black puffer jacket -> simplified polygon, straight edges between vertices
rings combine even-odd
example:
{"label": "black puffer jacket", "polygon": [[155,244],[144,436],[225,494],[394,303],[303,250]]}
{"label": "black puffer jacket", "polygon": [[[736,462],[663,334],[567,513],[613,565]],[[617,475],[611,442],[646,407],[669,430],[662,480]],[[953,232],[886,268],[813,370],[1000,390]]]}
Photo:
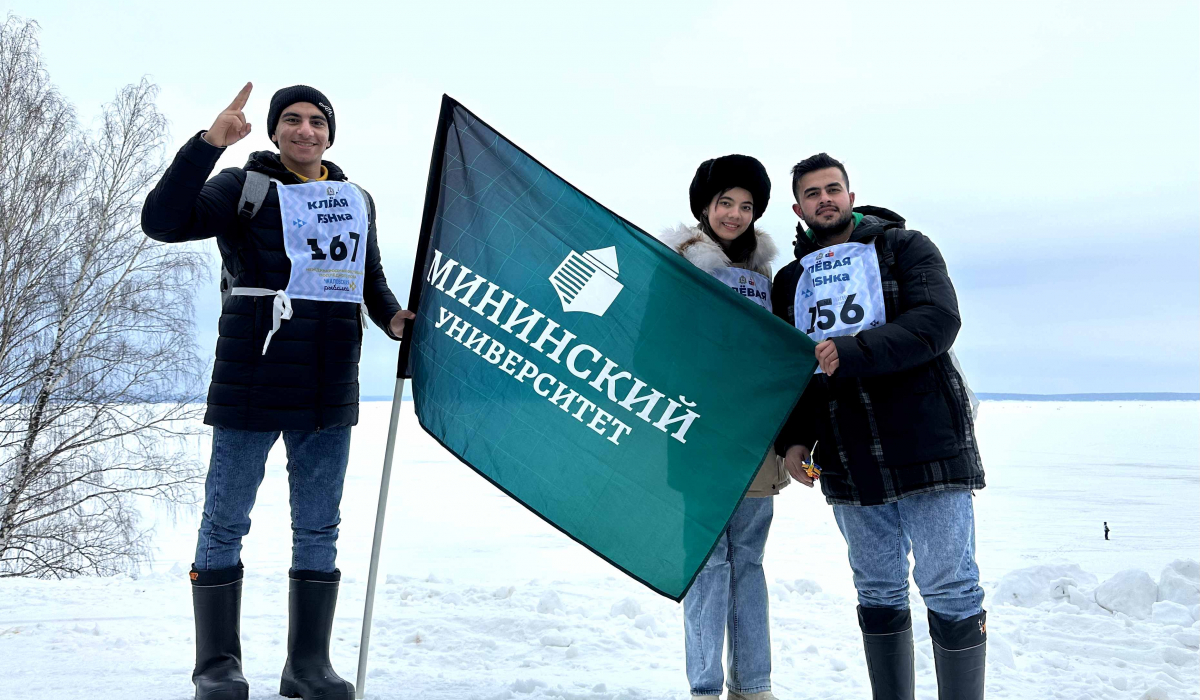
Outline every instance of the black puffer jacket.
{"label": "black puffer jacket", "polygon": [[[819,440],[815,458],[824,471],[820,481],[830,503],[870,505],[895,501],[902,496],[951,488],[983,488],[984,474],[976,447],[971,409],[965,388],[948,355],[961,324],[955,292],[939,250],[925,235],[904,228],[904,219],[884,208],[862,207],[855,210],[864,215],[848,241],[874,244],[879,258],[887,323],[851,336],[834,338],[840,364],[833,376],[815,375],[775,443],[781,455],[796,444],[811,448]],[[795,260],[777,273],[773,290],[773,311],[793,326],[796,287],[803,270],[799,260],[820,248],[801,231],[796,239]]]}
{"label": "black puffer jacket", "polygon": [[[263,343],[272,325],[272,297],[230,296],[223,305],[205,422],[211,425],[257,431],[310,430],[358,423],[358,368],[362,335],[357,304],[292,299],[293,318],[283,321],[264,356]],[[285,168],[276,152],[253,152],[244,168],[227,168],[211,179],[207,179],[224,149],[211,146],[197,135],[185,144],[148,197],[142,211],[142,228],[149,237],[162,242],[181,242],[215,237],[225,266],[234,277],[234,286],[286,289],[291,267],[284,245],[278,196],[273,182],[259,213],[250,221],[239,217],[236,210],[247,170],[260,171],[288,185],[301,180]],[[365,265],[364,300],[372,320],[387,333],[389,321],[401,307],[386,283],[377,242],[374,205],[369,196],[370,216]],[[325,161],[329,180],[347,179],[337,166]]]}

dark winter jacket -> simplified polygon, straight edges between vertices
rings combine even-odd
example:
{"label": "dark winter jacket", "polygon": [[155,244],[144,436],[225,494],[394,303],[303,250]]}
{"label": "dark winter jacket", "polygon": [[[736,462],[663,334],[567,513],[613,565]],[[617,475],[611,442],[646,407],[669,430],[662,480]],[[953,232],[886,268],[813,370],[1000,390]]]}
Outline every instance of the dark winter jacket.
{"label": "dark winter jacket", "polygon": [[[849,242],[874,243],[879,259],[887,323],[851,336],[833,338],[840,364],[833,376],[815,375],[775,443],[781,455],[792,445],[811,447],[819,440],[814,458],[823,470],[820,483],[829,503],[869,505],[891,502],[905,495],[954,488],[983,488],[985,479],[976,447],[970,404],[963,384],[948,355],[961,324],[957,299],[940,252],[921,232],[904,229],[904,219],[884,208],[864,207],[855,210],[866,215],[852,233]],[[794,298],[802,270],[800,259],[820,248],[801,229],[795,245],[796,259],[777,274],[773,290],[774,312],[794,326]]]}
{"label": "dark winter jacket", "polygon": [[[293,318],[283,321],[264,356],[262,347],[272,324],[273,297],[230,296],[223,305],[205,423],[244,430],[312,430],[358,423],[358,367],[363,333],[357,304],[292,299]],[[149,237],[162,242],[181,242],[215,237],[224,264],[234,278],[233,286],[285,290],[290,277],[290,261],[285,250],[278,196],[273,182],[259,212],[250,221],[238,216],[237,207],[247,171],[260,171],[286,184],[298,184],[302,180],[284,167],[277,152],[253,152],[244,168],[229,168],[207,179],[224,149],[211,146],[197,135],[185,144],[148,197],[142,211],[142,228]],[[363,295],[371,319],[387,333],[390,319],[401,308],[386,283],[377,242],[374,204],[368,196],[370,211]],[[338,166],[325,161],[329,180],[347,180]]]}

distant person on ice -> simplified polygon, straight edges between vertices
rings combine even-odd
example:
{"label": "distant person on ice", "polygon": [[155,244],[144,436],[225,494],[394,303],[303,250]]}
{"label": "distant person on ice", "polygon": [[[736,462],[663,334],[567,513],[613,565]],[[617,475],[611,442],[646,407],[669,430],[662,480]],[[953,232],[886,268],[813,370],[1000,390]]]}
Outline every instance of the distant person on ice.
{"label": "distant person on ice", "polygon": [[[722,655],[728,638],[729,700],[772,700],[768,591],[762,563],[766,541],[773,516],[773,497],[790,482],[773,449],[766,457],[755,479],[683,600],[686,672],[694,700],[719,698],[725,683]],[[701,163],[689,188],[690,207],[698,223],[694,226],[679,226],[660,235],[660,239],[687,260],[769,311],[770,266],[777,250],[770,237],[754,225],[766,210],[770,193],[770,179],[759,160],[743,155],[728,155]],[[668,480],[688,471],[689,464],[669,464]],[[730,367],[731,378],[738,368]]]}
{"label": "distant person on ice", "polygon": [[1110,530],[1108,525],[1106,521],[1104,523],[1104,537],[1106,541],[1109,541],[1109,536]]}
{"label": "distant person on ice", "polygon": [[846,169],[823,152],[798,163],[793,170],[794,210],[801,220],[795,245],[796,260],[777,273],[773,294],[774,312],[815,340],[820,371],[812,380],[775,443],[792,477],[807,484],[812,481],[801,467],[816,442],[822,489],[846,542],[859,602],[858,613],[874,700],[911,700],[914,696],[914,655],[908,593],[908,555],[915,557],[914,577],[926,602],[941,700],[978,700],[984,697],[986,618],[976,562],[972,492],[985,486],[966,389],[948,354],[961,324],[955,293],[938,248],[921,233],[906,229],[902,217],[874,206],[855,209]]}
{"label": "distant person on ice", "polygon": [[215,237],[225,267],[233,277],[231,294],[223,303],[205,423],[213,426],[212,453],[205,488],[205,503],[191,576],[196,630],[196,665],[193,675],[197,700],[245,700],[249,689],[240,665],[241,538],[250,530],[250,515],[271,447],[281,435],[287,450],[293,537],[289,590],[288,652],[279,693],[288,697],[351,700],[355,689],[332,670],[328,652],[340,575],[335,563],[341,497],[353,426],[358,422],[358,368],[363,330],[359,306],[391,337],[399,340],[410,312],[402,310],[385,279],[377,243],[374,203],[366,191],[350,183],[340,167],[321,159],[335,139],[336,117],[330,102],[320,91],[300,85],[279,90],[271,99],[265,132],[279,150],[253,152],[244,168],[229,168],[208,179],[223,151],[252,131],[243,111],[252,87],[249,82],[209,128],[188,140],[149,196],[141,213],[144,232],[159,242],[184,242]]}

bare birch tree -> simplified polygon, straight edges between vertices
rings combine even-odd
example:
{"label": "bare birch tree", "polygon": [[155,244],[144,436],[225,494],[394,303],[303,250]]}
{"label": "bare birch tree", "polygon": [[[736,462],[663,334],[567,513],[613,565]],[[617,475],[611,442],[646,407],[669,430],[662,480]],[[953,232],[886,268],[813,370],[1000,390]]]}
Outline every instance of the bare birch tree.
{"label": "bare birch tree", "polygon": [[146,555],[146,535],[139,528],[135,496],[144,495],[175,502],[192,498],[200,470],[187,436],[193,432],[204,367],[194,344],[191,296],[205,273],[206,256],[191,247],[158,245],[139,231],[139,211],[144,195],[162,171],[166,124],[155,106],[156,87],[145,80],[121,89],[90,131],[79,127],[72,107],[51,83],[40,59],[36,23],[9,15],[0,29],[0,576],[64,577],[87,573],[108,574],[126,570]]}

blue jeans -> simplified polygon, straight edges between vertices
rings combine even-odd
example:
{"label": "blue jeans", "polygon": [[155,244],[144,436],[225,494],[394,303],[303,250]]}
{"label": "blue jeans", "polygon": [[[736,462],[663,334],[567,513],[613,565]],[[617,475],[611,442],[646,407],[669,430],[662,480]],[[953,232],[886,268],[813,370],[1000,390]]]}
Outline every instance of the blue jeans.
{"label": "blue jeans", "polygon": [[963,489],[942,491],[908,496],[892,503],[872,506],[834,505],[834,515],[847,544],[858,600],[863,607],[908,609],[908,554],[912,552],[914,560],[913,577],[928,609],[950,621],[962,620],[981,612],[984,593],[979,584],[979,574],[975,559],[974,517],[971,491]]}
{"label": "blue jeans", "polygon": [[722,652],[728,629],[729,687],[739,692],[750,693],[770,690],[771,659],[767,586],[762,564],[765,545],[773,515],[773,497],[743,499],[708,560],[683,600],[685,631],[686,672],[693,695],[720,695],[723,685]]}
{"label": "blue jeans", "polygon": [[[349,454],[351,427],[345,426],[314,431],[281,431],[287,450],[292,530],[292,569],[332,573],[335,563],[341,498]],[[196,570],[212,570],[233,567],[240,561],[241,539],[250,531],[250,515],[258,488],[264,478],[266,457],[281,432],[248,431],[214,426],[210,465],[205,484],[205,501],[194,563]]]}

